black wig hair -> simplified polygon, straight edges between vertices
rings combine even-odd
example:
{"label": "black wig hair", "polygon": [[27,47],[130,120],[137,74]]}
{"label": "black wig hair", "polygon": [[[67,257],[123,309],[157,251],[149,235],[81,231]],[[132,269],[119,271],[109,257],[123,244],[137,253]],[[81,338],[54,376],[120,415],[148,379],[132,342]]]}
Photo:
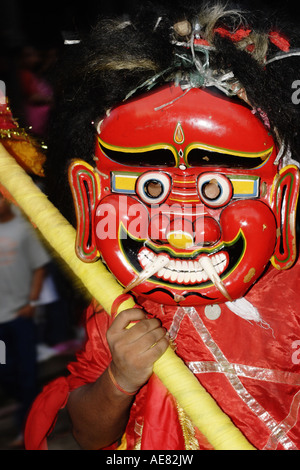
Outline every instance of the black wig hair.
{"label": "black wig hair", "polygon": [[[272,11],[253,8],[253,1],[249,10],[244,4],[232,6],[229,2],[199,1],[181,4],[166,1],[164,6],[143,2],[132,15],[119,18],[100,18],[88,36],[70,50],[61,59],[62,65],[61,72],[57,77],[56,108],[52,118],[48,143],[49,150],[45,169],[46,175],[46,191],[52,201],[71,222],[75,223],[71,194],[67,181],[67,169],[70,159],[81,158],[93,165],[96,128],[97,121],[103,117],[108,109],[121,103],[129,93],[136,95],[146,90],[143,84],[154,77],[152,81],[155,86],[174,79],[178,71],[191,73],[195,68],[189,48],[193,34],[210,43],[209,66],[213,76],[231,71],[235,82],[239,83],[246,99],[258,116],[267,116],[271,131],[279,143],[283,141],[292,153],[294,159],[300,160],[298,128],[300,124],[299,104],[293,100],[294,86],[300,78],[300,55],[288,55],[300,48],[300,33],[297,25]],[[248,30],[247,35],[237,40],[234,34],[238,31]],[[203,53],[195,50],[193,61],[198,55],[203,61]],[[191,56],[186,60],[187,53]]]}

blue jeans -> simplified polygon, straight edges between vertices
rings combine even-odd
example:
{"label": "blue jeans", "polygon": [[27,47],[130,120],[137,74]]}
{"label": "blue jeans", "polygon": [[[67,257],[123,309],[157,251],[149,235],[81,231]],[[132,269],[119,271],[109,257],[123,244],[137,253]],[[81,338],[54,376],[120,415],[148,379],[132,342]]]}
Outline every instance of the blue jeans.
{"label": "blue jeans", "polygon": [[0,340],[5,343],[6,355],[6,364],[0,364],[0,385],[9,395],[17,400],[20,406],[17,417],[17,425],[20,431],[22,431],[27,413],[37,393],[37,369],[35,324],[33,319],[19,317],[11,321],[0,324]]}

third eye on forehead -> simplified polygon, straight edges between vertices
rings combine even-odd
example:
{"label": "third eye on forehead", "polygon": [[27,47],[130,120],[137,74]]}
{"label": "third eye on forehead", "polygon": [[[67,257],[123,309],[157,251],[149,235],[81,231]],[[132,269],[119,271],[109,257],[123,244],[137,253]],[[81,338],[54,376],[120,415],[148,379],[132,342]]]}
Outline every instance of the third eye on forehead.
{"label": "third eye on forehead", "polygon": [[[223,152],[197,147],[194,143],[192,148],[186,152],[186,159],[189,167],[220,167],[233,168],[250,169],[255,168],[261,165],[271,153],[271,148],[270,152],[266,152],[255,154],[255,153],[239,155],[234,154],[229,151]],[[101,150],[110,160],[122,165],[138,167],[177,167],[180,159],[176,159],[174,151],[169,148],[146,149],[148,147],[135,149],[118,148],[110,146],[106,146],[103,142],[99,142]]]}

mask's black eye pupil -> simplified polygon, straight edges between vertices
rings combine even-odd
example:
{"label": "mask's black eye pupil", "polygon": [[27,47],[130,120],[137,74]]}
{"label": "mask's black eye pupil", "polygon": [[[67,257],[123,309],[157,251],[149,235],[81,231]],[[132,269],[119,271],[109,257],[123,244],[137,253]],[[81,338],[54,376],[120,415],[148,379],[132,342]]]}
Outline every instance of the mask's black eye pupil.
{"label": "mask's black eye pupil", "polygon": [[202,188],[202,193],[205,198],[210,200],[214,200],[218,198],[221,192],[221,189],[218,183],[215,179],[212,179],[212,180],[204,184]]}
{"label": "mask's black eye pupil", "polygon": [[146,182],[144,186],[145,193],[146,193],[148,197],[155,198],[159,197],[162,193],[163,191],[163,187],[162,183],[156,180],[150,180]]}

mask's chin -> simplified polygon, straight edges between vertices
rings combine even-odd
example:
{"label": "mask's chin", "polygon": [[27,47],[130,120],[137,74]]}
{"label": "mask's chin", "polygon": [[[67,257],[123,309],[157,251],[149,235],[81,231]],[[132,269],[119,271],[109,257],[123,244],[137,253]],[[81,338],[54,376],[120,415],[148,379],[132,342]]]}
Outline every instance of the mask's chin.
{"label": "mask's chin", "polygon": [[121,223],[119,235],[119,243],[122,254],[136,274],[135,279],[125,287],[125,292],[132,290],[136,295],[141,295],[155,301],[167,304],[175,304],[194,305],[221,302],[232,300],[225,287],[223,282],[237,266],[245,254],[246,241],[241,229],[232,241],[220,243],[212,249],[202,248],[184,252],[174,249],[169,245],[158,245],[149,240],[138,239],[129,234]]}

